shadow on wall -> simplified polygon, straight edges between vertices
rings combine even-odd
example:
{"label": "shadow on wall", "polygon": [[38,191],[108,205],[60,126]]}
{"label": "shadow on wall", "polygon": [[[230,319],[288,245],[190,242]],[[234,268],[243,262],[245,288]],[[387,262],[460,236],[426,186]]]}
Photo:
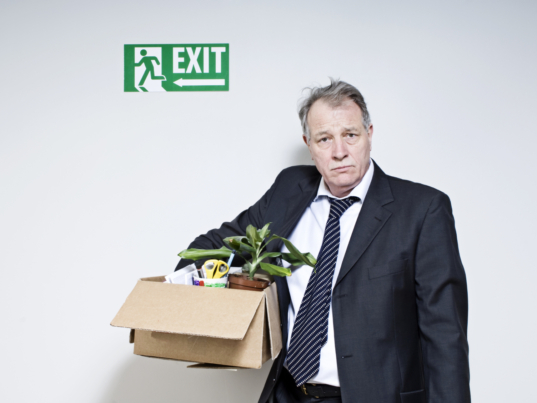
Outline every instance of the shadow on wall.
{"label": "shadow on wall", "polygon": [[237,403],[252,403],[258,400],[272,364],[271,360],[265,363],[261,369],[246,369],[237,371],[202,369],[186,369],[188,363],[171,360],[143,357],[133,355],[127,359],[122,367],[111,380],[107,390],[99,401],[103,403],[175,403],[179,402],[190,403],[204,402]]}
{"label": "shadow on wall", "polygon": [[290,159],[288,162],[288,166],[299,165],[315,165],[311,157],[308,147],[302,142],[299,146],[293,148],[290,154]]}

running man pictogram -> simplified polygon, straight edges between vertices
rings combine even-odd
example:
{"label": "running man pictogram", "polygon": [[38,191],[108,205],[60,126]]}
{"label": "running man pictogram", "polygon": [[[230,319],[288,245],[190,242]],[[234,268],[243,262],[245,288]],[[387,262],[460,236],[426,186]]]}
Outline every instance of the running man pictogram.
{"label": "running man pictogram", "polygon": [[160,63],[158,58],[154,56],[146,56],[147,52],[144,48],[139,52],[143,56],[139,63],[135,63],[135,66],[138,67],[144,64],[146,69],[138,85],[138,86],[142,86],[144,84],[147,77],[150,72],[151,76],[151,80],[166,80],[165,76],[156,76],[154,70],[154,66],[152,62],[154,60],[158,66]]}

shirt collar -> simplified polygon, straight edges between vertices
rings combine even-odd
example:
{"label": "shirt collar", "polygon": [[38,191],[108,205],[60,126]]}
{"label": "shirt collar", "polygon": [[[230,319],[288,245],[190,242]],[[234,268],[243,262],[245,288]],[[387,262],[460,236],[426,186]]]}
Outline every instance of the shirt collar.
{"label": "shirt collar", "polygon": [[374,165],[370,158],[369,167],[366,173],[359,184],[352,190],[350,194],[342,198],[338,198],[333,195],[329,190],[325,183],[324,179],[320,181],[318,190],[317,195],[314,200],[314,202],[319,200],[323,197],[328,197],[338,199],[344,199],[352,196],[360,198],[361,203],[363,203],[371,183],[373,177],[374,169]]}

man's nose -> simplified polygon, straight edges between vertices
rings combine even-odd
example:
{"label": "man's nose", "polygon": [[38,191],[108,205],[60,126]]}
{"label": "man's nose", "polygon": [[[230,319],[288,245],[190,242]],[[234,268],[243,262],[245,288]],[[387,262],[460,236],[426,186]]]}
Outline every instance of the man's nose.
{"label": "man's nose", "polygon": [[348,154],[348,147],[346,143],[346,142],[341,139],[336,139],[333,144],[332,154],[334,159],[339,160],[341,160],[345,158]]}

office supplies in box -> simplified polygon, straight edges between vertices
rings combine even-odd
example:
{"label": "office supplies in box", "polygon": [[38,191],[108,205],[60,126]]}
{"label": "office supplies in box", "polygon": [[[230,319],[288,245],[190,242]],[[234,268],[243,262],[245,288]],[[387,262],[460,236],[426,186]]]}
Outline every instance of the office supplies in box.
{"label": "office supplies in box", "polygon": [[164,276],[164,282],[167,283],[177,284],[192,285],[193,283],[193,276],[196,275],[197,277],[197,271],[195,266],[196,265],[192,264],[168,275]]}
{"label": "office supplies in box", "polygon": [[164,283],[164,276],[140,279],[111,324],[113,326],[131,328],[131,339],[134,343],[134,354],[155,357],[241,368],[260,368],[269,358],[276,359],[282,347],[281,328],[276,287],[275,283],[262,292],[245,291],[221,288],[194,287],[186,285]]}
{"label": "office supplies in box", "polygon": [[211,287],[211,286],[224,288],[227,284],[227,274],[231,274],[236,273],[241,271],[241,267],[231,267],[225,277],[221,277],[217,279],[210,279],[200,278],[198,275],[198,271],[195,266],[196,265],[192,264],[168,275],[164,276],[163,282],[168,283],[175,284],[179,284],[201,286],[206,286]]}

